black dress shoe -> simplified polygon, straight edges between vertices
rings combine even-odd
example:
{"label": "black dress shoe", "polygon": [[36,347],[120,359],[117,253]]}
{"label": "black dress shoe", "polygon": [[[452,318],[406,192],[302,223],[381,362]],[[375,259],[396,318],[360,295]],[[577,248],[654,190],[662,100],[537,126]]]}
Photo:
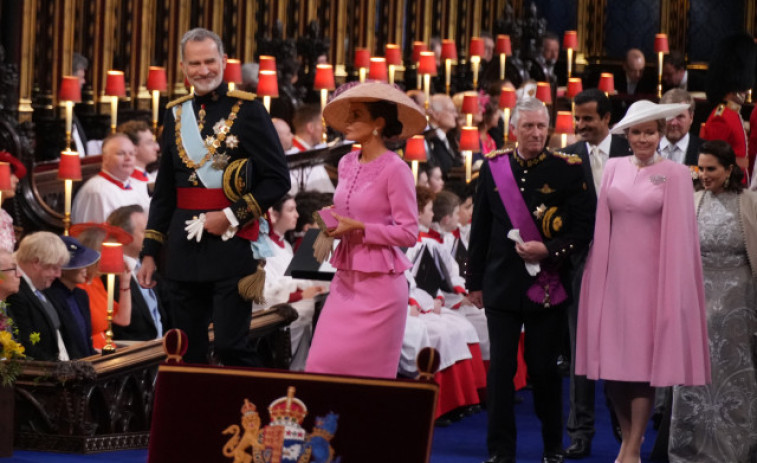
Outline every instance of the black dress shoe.
{"label": "black dress shoe", "polygon": [[563,455],[559,454],[544,454],[542,461],[542,463],[563,463],[564,459]]}
{"label": "black dress shoe", "polygon": [[482,463],[515,463],[516,461],[514,457],[510,457],[501,455],[494,455]]}
{"label": "black dress shoe", "polygon": [[591,451],[591,443],[589,440],[581,438],[572,439],[571,445],[565,449],[565,457],[572,459],[577,459],[584,458],[590,455]]}

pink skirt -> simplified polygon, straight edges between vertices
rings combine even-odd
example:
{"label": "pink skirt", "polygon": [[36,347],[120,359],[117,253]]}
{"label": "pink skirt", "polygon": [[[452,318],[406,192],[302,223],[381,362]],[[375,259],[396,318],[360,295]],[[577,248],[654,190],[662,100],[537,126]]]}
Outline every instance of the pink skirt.
{"label": "pink skirt", "polygon": [[408,307],[408,285],[404,274],[369,273],[338,269],[330,286],[330,292],[317,323],[305,369],[308,372],[389,378],[395,378],[398,368]]}

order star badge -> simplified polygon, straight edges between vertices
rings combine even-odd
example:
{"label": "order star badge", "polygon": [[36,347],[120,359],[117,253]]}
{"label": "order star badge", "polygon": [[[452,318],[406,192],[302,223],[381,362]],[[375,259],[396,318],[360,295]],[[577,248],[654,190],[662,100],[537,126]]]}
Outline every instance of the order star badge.
{"label": "order star badge", "polygon": [[542,203],[537,207],[533,213],[536,219],[541,219],[547,209],[546,205]]}
{"label": "order star badge", "polygon": [[220,153],[216,153],[212,158],[212,167],[217,170],[223,170],[228,164],[230,156]]}
{"label": "order star badge", "polygon": [[226,137],[225,142],[227,148],[229,149],[233,149],[237,147],[239,143],[238,139],[235,135],[231,134]]}
{"label": "order star badge", "polygon": [[224,134],[228,132],[229,128],[225,119],[221,119],[213,126],[213,130],[216,135],[221,133],[225,133]]}

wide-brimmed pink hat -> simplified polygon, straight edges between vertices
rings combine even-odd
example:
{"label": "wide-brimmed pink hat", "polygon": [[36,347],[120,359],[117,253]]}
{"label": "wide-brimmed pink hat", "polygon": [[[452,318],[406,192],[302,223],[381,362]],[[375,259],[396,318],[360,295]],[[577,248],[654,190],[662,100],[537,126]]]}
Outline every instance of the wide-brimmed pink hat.
{"label": "wide-brimmed pink hat", "polygon": [[633,126],[650,121],[664,119],[668,120],[688,110],[690,106],[688,103],[662,104],[657,104],[647,100],[639,100],[631,105],[628,109],[626,115],[614,126],[610,132],[614,134],[618,134],[622,133],[627,129]]}
{"label": "wide-brimmed pink hat", "polygon": [[426,118],[422,109],[409,97],[403,92],[394,86],[383,82],[367,82],[358,84],[345,84],[346,88],[343,90],[337,89],[335,96],[324,108],[323,115],[328,125],[340,132],[345,131],[349,117],[349,104],[355,102],[375,102],[382,101],[396,104],[398,111],[398,118],[404,128],[398,138],[406,139],[423,131],[426,126]]}

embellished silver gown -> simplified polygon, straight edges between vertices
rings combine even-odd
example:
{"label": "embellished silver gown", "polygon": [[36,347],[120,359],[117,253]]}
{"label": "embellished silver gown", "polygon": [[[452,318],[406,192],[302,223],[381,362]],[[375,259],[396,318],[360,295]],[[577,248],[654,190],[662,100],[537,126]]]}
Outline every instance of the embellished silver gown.
{"label": "embellished silver gown", "polygon": [[715,195],[708,191],[704,195],[697,214],[706,294],[708,331],[712,368],[712,383],[707,386],[688,387],[680,386],[674,388],[674,393],[669,445],[669,462],[732,463],[757,461],[757,378],[755,370],[754,336],[757,331],[757,295],[746,252],[742,227],[739,214],[739,194],[726,192]]}

